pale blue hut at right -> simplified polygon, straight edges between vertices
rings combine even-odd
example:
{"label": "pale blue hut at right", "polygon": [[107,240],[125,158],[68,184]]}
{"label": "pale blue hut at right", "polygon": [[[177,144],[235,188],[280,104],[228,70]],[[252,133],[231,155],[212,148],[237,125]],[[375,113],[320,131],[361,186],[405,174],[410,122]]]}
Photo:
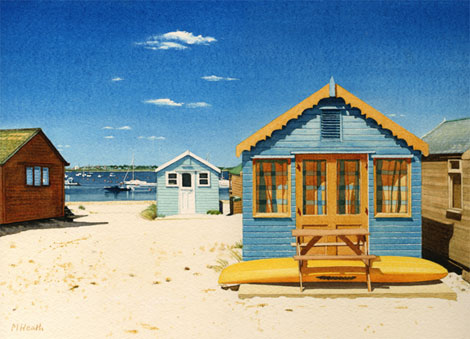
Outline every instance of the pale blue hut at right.
{"label": "pale blue hut at right", "polygon": [[205,214],[210,210],[219,210],[219,179],[221,170],[207,161],[192,153],[188,150],[164,164],[158,167],[156,171],[157,177],[157,202],[158,214],[168,215],[187,214]]}

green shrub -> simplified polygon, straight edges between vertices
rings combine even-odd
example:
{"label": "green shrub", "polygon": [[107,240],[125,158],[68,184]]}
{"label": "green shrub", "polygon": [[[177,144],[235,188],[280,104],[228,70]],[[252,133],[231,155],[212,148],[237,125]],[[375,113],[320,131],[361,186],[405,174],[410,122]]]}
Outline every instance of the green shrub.
{"label": "green shrub", "polygon": [[208,214],[213,215],[217,215],[222,214],[219,210],[209,210],[205,213]]}
{"label": "green shrub", "polygon": [[83,205],[79,205],[78,209],[79,208],[81,210],[85,210],[85,207]]}
{"label": "green shrub", "polygon": [[139,214],[144,218],[148,220],[154,220],[157,216],[157,209],[156,204],[153,204],[149,206]]}

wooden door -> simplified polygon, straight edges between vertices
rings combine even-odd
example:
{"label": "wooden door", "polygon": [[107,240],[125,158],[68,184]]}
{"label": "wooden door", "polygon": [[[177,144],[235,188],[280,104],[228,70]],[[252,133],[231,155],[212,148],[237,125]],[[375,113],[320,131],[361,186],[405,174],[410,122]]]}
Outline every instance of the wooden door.
{"label": "wooden door", "polygon": [[[368,193],[367,154],[306,154],[296,156],[296,228],[301,229],[330,229],[361,228],[368,229]],[[332,246],[316,246],[307,253],[332,255],[343,254],[353,254],[352,250],[345,246]],[[321,241],[332,244],[337,243],[338,239],[332,237]],[[310,239],[306,237],[302,242],[306,242]]]}
{"label": "wooden door", "polygon": [[195,214],[195,199],[194,178],[195,174],[191,173],[181,173],[181,176],[179,192],[179,198],[180,214]]}

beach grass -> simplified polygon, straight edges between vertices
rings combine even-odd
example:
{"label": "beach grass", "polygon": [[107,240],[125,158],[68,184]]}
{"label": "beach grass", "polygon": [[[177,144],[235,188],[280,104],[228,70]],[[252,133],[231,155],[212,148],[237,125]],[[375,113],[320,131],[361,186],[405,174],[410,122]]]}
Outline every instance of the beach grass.
{"label": "beach grass", "polygon": [[147,207],[147,208],[140,212],[140,215],[145,219],[150,220],[154,220],[157,216],[157,208],[156,204],[152,204]]}

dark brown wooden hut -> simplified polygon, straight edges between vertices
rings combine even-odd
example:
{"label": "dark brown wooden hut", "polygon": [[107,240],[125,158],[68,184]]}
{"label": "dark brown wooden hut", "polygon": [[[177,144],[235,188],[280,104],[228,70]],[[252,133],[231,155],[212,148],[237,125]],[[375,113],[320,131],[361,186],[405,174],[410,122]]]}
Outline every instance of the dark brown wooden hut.
{"label": "dark brown wooden hut", "polygon": [[65,166],[69,165],[39,127],[32,129],[20,129],[0,130],[0,224],[3,224],[64,216],[65,197],[64,192],[64,178]]}

